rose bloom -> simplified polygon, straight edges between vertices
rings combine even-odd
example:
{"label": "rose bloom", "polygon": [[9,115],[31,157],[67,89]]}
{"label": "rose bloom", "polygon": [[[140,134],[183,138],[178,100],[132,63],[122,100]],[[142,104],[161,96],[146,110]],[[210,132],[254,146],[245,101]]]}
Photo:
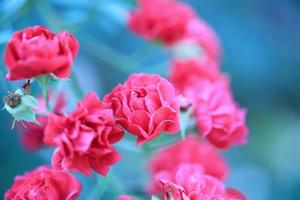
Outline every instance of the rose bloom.
{"label": "rose bloom", "polygon": [[[35,151],[41,148],[44,144],[43,140],[45,128],[48,120],[47,118],[48,112],[47,114],[46,111],[46,105],[45,101],[43,97],[38,98],[39,105],[39,109],[35,110],[36,113],[46,113],[44,116],[37,116],[37,120],[40,124],[33,123],[29,122],[24,125],[19,123],[18,126],[19,131],[21,134],[21,143],[27,151]],[[53,109],[53,113],[57,115],[62,115],[62,111],[66,103],[65,97],[63,93],[61,93],[56,97],[58,98],[53,98],[53,95],[50,94],[50,101],[54,99],[55,100],[55,104]]]}
{"label": "rose bloom", "polygon": [[114,88],[113,91],[104,97],[104,102],[110,102],[116,118],[117,123],[127,130],[128,132],[137,136],[137,143],[142,144],[153,139],[163,133],[176,134],[179,130],[179,105],[178,100],[175,95],[175,91],[172,85],[165,79],[157,75],[139,74],[130,75],[123,85],[119,85]]}
{"label": "rose bloom", "polygon": [[91,175],[92,168],[98,173],[105,176],[108,172],[110,166],[118,162],[121,158],[120,154],[116,151],[112,144],[120,140],[124,134],[122,130],[116,124],[113,115],[113,113],[108,104],[106,104],[100,101],[95,93],[89,93],[83,100],[78,103],[74,111],[67,116],[49,115],[48,120],[48,124],[45,131],[44,140],[45,143],[52,146],[58,146],[52,157],[52,164],[55,168],[67,170],[75,170],[87,175]]}
{"label": "rose bloom", "polygon": [[195,15],[192,9],[186,5],[182,3],[172,0],[138,0],[138,10],[132,12],[130,16],[128,24],[131,30],[137,34],[147,39],[153,40],[157,40],[164,43],[168,45],[173,43],[183,38],[186,33],[189,20],[193,18]]}
{"label": "rose bloom", "polygon": [[68,78],[70,74],[70,69],[74,59],[76,57],[78,50],[78,42],[76,38],[65,31],[55,34],[45,27],[39,26],[32,27],[29,27],[14,33],[11,39],[8,43],[5,52],[5,63],[8,69],[7,79],[12,80],[30,79],[39,75],[50,74],[58,78]]}
{"label": "rose bloom", "polygon": [[[222,180],[226,178],[229,172],[229,168],[226,162],[221,156],[216,148],[212,145],[207,142],[199,140],[199,137],[195,135],[190,135],[185,139],[177,142],[155,153],[149,163],[150,169],[150,173],[154,176],[159,173],[163,171],[165,173],[174,174],[182,163],[197,164],[202,165],[204,173]],[[157,190],[157,186],[153,182],[148,190],[153,191]]]}
{"label": "rose bloom", "polygon": [[202,170],[202,166],[195,164],[182,164],[174,174],[170,176],[165,174],[162,172],[156,176],[156,180],[160,186],[160,188],[164,195],[165,200],[173,199],[180,200],[229,200],[246,200],[246,198],[239,192],[233,189],[226,190],[223,184],[220,180],[208,175],[205,175]]}
{"label": "rose bloom", "polygon": [[225,86],[229,87],[229,78],[225,75],[220,72],[218,68],[214,67],[212,63],[199,59],[193,58],[186,60],[173,60],[169,74],[169,80],[174,86],[178,94],[182,94],[193,102],[194,102],[200,90],[208,84],[215,82],[222,82]]}
{"label": "rose bloom", "polygon": [[4,200],[19,200],[23,199],[30,200],[28,199],[41,200],[73,200],[77,199],[81,191],[81,185],[79,181],[73,175],[62,170],[51,169],[45,166],[41,166],[33,171],[25,173],[25,175],[16,177],[14,183],[10,189],[5,193]]}
{"label": "rose bloom", "polygon": [[236,104],[232,98],[231,94],[228,90],[223,84],[215,83],[205,87],[202,91],[198,93],[197,101],[194,105],[198,127],[202,136],[207,137],[211,143],[220,148],[224,148],[225,149],[232,145],[240,145],[245,144],[247,140],[248,130],[245,123],[245,119],[246,111],[242,109]]}

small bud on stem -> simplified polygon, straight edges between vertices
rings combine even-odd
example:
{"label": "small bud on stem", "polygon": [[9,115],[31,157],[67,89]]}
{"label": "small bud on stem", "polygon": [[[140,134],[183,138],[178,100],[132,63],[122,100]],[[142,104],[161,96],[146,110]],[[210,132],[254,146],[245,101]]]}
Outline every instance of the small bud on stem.
{"label": "small bud on stem", "polygon": [[5,95],[3,99],[4,103],[6,103],[9,107],[13,108],[18,107],[16,106],[20,105],[21,101],[21,95],[17,93],[11,92],[6,96]]}

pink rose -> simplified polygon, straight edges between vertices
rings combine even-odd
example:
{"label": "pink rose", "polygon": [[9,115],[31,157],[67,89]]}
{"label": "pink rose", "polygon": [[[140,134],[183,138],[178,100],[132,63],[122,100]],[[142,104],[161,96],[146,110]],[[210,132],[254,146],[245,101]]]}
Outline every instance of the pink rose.
{"label": "pink rose", "polygon": [[[150,171],[153,176],[161,172],[172,174],[176,173],[179,166],[184,163],[195,164],[201,165],[204,173],[222,180],[226,178],[229,172],[229,169],[225,161],[221,156],[216,148],[210,144],[204,141],[199,140],[199,138],[195,135],[189,135],[185,140],[181,140],[174,144],[156,152],[153,156],[149,163]],[[150,191],[154,191],[158,189],[154,182],[151,185]]]}
{"label": "pink rose", "polygon": [[70,69],[78,51],[78,43],[75,37],[64,31],[56,35],[47,28],[40,26],[35,26],[33,27],[29,27],[20,31],[15,32],[7,45],[5,52],[5,63],[9,71],[6,78],[10,80],[15,80],[28,79],[45,74],[51,74],[59,78],[68,78],[70,74]]}
{"label": "pink rose", "polygon": [[239,108],[233,100],[231,94],[228,90],[223,84],[215,83],[206,86],[202,91],[198,93],[197,100],[194,106],[196,112],[196,116],[198,127],[202,136],[207,137],[209,141],[215,145],[220,148],[227,148],[232,145],[240,145],[245,144],[247,140],[248,130],[245,123],[246,110]]}
{"label": "pink rose", "polygon": [[220,180],[208,175],[203,174],[201,165],[193,164],[181,164],[175,174],[174,172],[173,176],[165,176],[162,172],[161,174],[157,174],[156,179],[160,186],[161,191],[164,193],[164,199],[167,200],[171,199],[182,200],[236,200],[245,200],[245,197],[240,193],[234,191],[234,195],[231,188],[228,193],[223,184]]}
{"label": "pink rose", "polygon": [[10,189],[5,193],[4,200],[15,200],[26,199],[42,200],[46,199],[57,200],[76,200],[81,192],[81,185],[79,181],[73,175],[66,172],[62,170],[56,170],[43,166],[41,166],[35,170],[30,172],[25,173],[25,175],[16,177],[14,183]]}
{"label": "pink rose", "polygon": [[214,66],[213,63],[207,62],[200,59],[190,59],[186,60],[173,60],[171,68],[169,75],[169,79],[174,86],[178,94],[182,94],[188,98],[192,101],[194,101],[202,87],[208,83],[215,82],[222,82],[226,85],[229,85],[229,80],[227,76],[221,73],[220,73],[219,69]]}
{"label": "pink rose", "polygon": [[195,16],[194,12],[191,8],[184,4],[173,0],[138,0],[138,10],[132,12],[129,20],[128,24],[131,30],[137,34],[147,39],[153,40],[157,40],[164,43],[168,45],[173,43],[183,38],[186,33],[189,20]]}
{"label": "pink rose", "polygon": [[153,139],[158,136],[163,132],[173,134],[179,132],[179,106],[173,86],[165,79],[157,75],[139,74],[132,74],[123,85],[119,85],[114,88],[113,91],[104,97],[104,102],[110,102],[116,118],[116,122],[119,124],[129,132],[137,136],[137,140],[138,144],[142,144]]}
{"label": "pink rose", "polygon": [[44,142],[49,145],[54,146],[58,146],[52,158],[52,165],[58,169],[73,170],[81,172],[84,174],[91,175],[91,170],[93,169],[100,174],[105,176],[109,172],[109,167],[119,161],[122,158],[112,145],[121,139],[124,134],[120,128],[116,126],[112,111],[109,107],[109,105],[102,102],[98,99],[97,95],[93,93],[89,93],[83,100],[78,103],[75,111],[66,116],[49,115],[48,120],[48,124],[45,131]]}

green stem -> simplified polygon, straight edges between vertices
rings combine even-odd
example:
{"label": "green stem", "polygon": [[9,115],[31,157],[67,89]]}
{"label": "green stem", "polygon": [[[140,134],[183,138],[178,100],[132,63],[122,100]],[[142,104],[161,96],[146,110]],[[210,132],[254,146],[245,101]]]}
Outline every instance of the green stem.
{"label": "green stem", "polygon": [[49,112],[50,109],[49,98],[49,93],[48,86],[45,90],[45,92],[43,89],[43,95],[46,102],[46,108]]}
{"label": "green stem", "polygon": [[49,84],[48,86],[49,82],[49,75],[47,74],[43,75],[41,75],[37,77],[36,78],[36,79],[42,90],[42,92],[44,99],[46,103],[46,107],[48,111],[50,111],[49,98],[49,88],[48,90]]}
{"label": "green stem", "polygon": [[129,59],[134,61],[140,63],[144,61],[148,58],[155,46],[155,44],[153,43],[147,43],[130,55],[129,54]]}
{"label": "green stem", "polygon": [[81,99],[84,97],[84,92],[81,87],[79,83],[79,81],[77,77],[74,72],[75,71],[72,71],[71,76],[71,82],[72,80],[71,86],[74,93],[76,97],[76,98]]}

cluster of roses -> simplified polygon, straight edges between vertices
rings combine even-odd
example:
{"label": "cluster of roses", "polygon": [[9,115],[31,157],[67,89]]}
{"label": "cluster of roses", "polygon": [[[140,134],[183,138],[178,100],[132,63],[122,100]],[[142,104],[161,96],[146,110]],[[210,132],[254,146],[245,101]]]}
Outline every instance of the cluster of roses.
{"label": "cluster of roses", "polygon": [[242,194],[231,188],[225,190],[223,182],[228,174],[228,166],[219,154],[217,148],[226,149],[233,145],[241,145],[246,143],[248,130],[245,124],[245,110],[240,108],[235,102],[231,93],[229,77],[220,71],[220,44],[214,31],[201,19],[195,13],[191,8],[184,4],[174,0],[138,0],[139,8],[131,14],[129,25],[132,31],[146,39],[160,42],[171,52],[172,56],[169,78],[175,89],[177,95],[182,95],[180,101],[181,111],[188,109],[192,111],[200,136],[207,138],[209,142],[201,141],[199,135],[190,135],[185,139],[157,152],[149,164],[153,180],[148,189],[149,193],[163,193],[166,199],[187,200],[221,199],[228,200],[241,200],[246,199]]}
{"label": "cluster of roses", "polygon": [[[16,178],[14,184],[5,194],[5,200],[22,199],[61,199],[72,200],[77,199],[81,190],[81,184],[69,171],[76,171],[90,176],[93,170],[106,177],[110,167],[120,160],[121,156],[113,145],[123,138],[125,130],[137,138],[137,144],[141,145],[154,139],[163,133],[175,134],[180,131],[179,121],[181,107],[183,112],[187,109],[192,110],[197,123],[198,130],[202,136],[207,138],[210,142],[202,141],[199,135],[192,135],[156,153],[149,164],[153,180],[147,189],[150,194],[163,195],[165,200],[211,200],[215,199],[234,200],[244,200],[245,196],[233,189],[225,189],[223,181],[229,172],[228,167],[216,148],[227,148],[233,144],[242,144],[246,142],[247,129],[245,125],[245,112],[236,105],[231,95],[228,78],[219,71],[220,48],[217,38],[208,25],[197,17],[191,8],[174,0],[138,0],[139,9],[130,14],[129,26],[132,30],[145,38],[161,42],[174,54],[169,81],[157,75],[141,74],[131,74],[124,83],[117,86],[101,100],[91,91],[78,103],[74,111],[66,115],[62,112],[65,102],[63,95],[58,95],[57,100],[52,109],[43,105],[33,110],[44,114],[37,117],[38,124],[30,123],[23,133],[25,143],[30,147],[39,147],[42,142],[56,148],[52,158],[52,167],[40,167],[33,171]],[[7,80],[26,80],[45,76],[56,79],[65,79],[70,76],[71,66],[78,52],[78,43],[75,37],[66,32],[55,34],[48,29],[40,26],[35,26],[16,32],[8,43],[5,53],[5,63],[8,69]],[[27,84],[26,95],[15,93],[10,95],[5,102],[10,110],[26,119],[18,107],[25,102],[23,96],[29,96]],[[119,200],[134,199],[127,196],[119,196]],[[186,53],[187,46],[191,47],[192,51]],[[16,97],[20,97],[19,101],[15,102]]]}

